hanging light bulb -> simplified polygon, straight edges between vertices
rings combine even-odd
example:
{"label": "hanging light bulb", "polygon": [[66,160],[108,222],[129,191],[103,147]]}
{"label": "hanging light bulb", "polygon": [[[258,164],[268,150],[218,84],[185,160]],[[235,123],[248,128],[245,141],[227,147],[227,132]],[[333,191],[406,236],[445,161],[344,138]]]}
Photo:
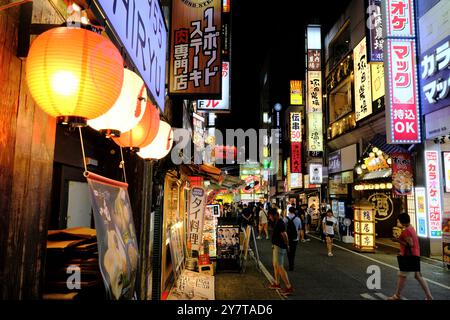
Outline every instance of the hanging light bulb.
{"label": "hanging light bulb", "polygon": [[124,77],[122,90],[118,99],[112,107],[104,114],[97,118],[88,121],[88,125],[98,131],[106,133],[107,136],[120,136],[121,133],[129,131],[135,127],[143,117],[146,108],[147,92],[143,80],[135,73],[127,69],[124,69]]}
{"label": "hanging light bulb", "polygon": [[58,27],[45,32],[35,39],[30,48],[26,64],[26,78],[29,90],[36,104],[51,116],[56,117],[59,122],[82,126],[86,124],[87,119],[94,119],[108,111],[115,103],[121,92],[123,80],[123,60],[120,53],[111,41],[96,33],[85,29],[75,28]]}
{"label": "hanging light bulb", "polygon": [[120,146],[124,148],[129,148],[133,149],[138,150],[143,147],[150,144],[155,138],[158,132],[159,127],[160,123],[159,113],[156,107],[148,100],[147,103],[144,115],[137,125],[131,130],[121,134],[120,137],[113,137],[114,142]]}
{"label": "hanging light bulb", "polygon": [[152,143],[144,147],[137,153],[141,158],[146,159],[160,159],[165,157],[170,151],[172,147],[173,143],[173,131],[171,127],[167,122],[161,121],[160,124],[157,136]]}

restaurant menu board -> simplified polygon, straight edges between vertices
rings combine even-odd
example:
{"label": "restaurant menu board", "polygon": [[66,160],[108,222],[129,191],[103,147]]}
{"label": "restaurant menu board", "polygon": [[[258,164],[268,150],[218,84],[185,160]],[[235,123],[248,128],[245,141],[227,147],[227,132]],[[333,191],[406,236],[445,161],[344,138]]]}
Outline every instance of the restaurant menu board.
{"label": "restaurant menu board", "polygon": [[239,226],[218,226],[217,233],[217,259],[239,260],[240,251]]}
{"label": "restaurant menu board", "polygon": [[209,275],[201,273],[193,272],[185,269],[181,275],[178,279],[176,285],[172,290],[169,295],[168,300],[215,300],[215,293],[214,276]]}
{"label": "restaurant menu board", "polygon": [[205,252],[203,253],[208,253],[211,258],[216,258],[216,236],[217,218],[215,214],[215,211],[219,205],[207,205],[205,211],[204,217],[203,238],[203,244],[205,244],[205,241],[208,241],[208,248],[204,248]]}

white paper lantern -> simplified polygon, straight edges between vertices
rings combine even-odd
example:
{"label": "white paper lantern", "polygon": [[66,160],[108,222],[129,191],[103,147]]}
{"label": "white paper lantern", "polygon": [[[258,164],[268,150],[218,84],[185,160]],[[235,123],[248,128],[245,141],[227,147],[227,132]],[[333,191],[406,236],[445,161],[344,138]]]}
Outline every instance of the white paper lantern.
{"label": "white paper lantern", "polygon": [[147,159],[160,159],[165,157],[170,151],[172,147],[173,143],[173,131],[171,126],[167,123],[161,120],[158,132],[156,137],[151,144],[142,148],[137,154],[142,158]]}
{"label": "white paper lantern", "polygon": [[147,92],[143,80],[135,73],[127,69],[124,69],[124,77],[122,89],[119,97],[113,106],[104,114],[97,118],[88,121],[88,125],[98,131],[105,131],[107,134],[117,136],[134,128],[142,118],[145,112],[147,96]]}

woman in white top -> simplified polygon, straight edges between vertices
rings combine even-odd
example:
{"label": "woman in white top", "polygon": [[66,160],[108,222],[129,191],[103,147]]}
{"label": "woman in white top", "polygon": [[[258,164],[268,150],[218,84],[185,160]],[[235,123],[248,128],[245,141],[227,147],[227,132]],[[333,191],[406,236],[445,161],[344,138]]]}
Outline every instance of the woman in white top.
{"label": "woman in white top", "polygon": [[262,235],[262,231],[264,230],[266,238],[267,241],[269,239],[268,228],[268,217],[267,212],[260,204],[259,217],[259,234],[257,238],[257,239],[261,239]]}
{"label": "woman in white top", "polygon": [[337,220],[333,215],[332,209],[328,209],[326,213],[327,214],[324,218],[322,222],[323,231],[326,237],[326,240],[328,252],[328,256],[333,256],[332,250],[333,244],[333,240],[335,232],[335,230],[337,226]]}

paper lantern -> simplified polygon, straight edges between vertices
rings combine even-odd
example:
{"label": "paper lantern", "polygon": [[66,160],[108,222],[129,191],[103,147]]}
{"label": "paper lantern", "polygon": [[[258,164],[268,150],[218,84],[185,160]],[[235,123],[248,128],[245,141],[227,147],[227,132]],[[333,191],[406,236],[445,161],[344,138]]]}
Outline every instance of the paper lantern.
{"label": "paper lantern", "polygon": [[110,109],[119,97],[122,88],[123,78],[123,60],[120,53],[110,40],[94,32],[84,29],[75,28],[57,27],[41,34],[32,43],[26,63],[26,78],[30,92],[37,105],[50,115],[57,118],[58,122],[69,122],[80,125],[85,125],[87,119],[95,119]]}
{"label": "paper lantern", "polygon": [[141,158],[148,159],[160,159],[165,157],[170,151],[172,147],[173,143],[173,131],[171,127],[167,122],[161,121],[160,124],[157,136],[150,145],[143,147],[138,154]]}
{"label": "paper lantern", "polygon": [[147,93],[143,80],[135,73],[127,69],[124,69],[124,76],[122,90],[118,99],[114,105],[104,114],[97,118],[88,121],[88,125],[101,132],[105,132],[109,136],[120,136],[120,133],[126,132],[134,128],[142,118],[145,112]]}
{"label": "paper lantern", "polygon": [[115,143],[124,148],[130,148],[139,150],[142,147],[149,145],[154,140],[157,135],[160,124],[159,113],[156,107],[148,100],[147,103],[144,115],[137,125],[129,131],[121,134],[120,137],[112,137]]}

